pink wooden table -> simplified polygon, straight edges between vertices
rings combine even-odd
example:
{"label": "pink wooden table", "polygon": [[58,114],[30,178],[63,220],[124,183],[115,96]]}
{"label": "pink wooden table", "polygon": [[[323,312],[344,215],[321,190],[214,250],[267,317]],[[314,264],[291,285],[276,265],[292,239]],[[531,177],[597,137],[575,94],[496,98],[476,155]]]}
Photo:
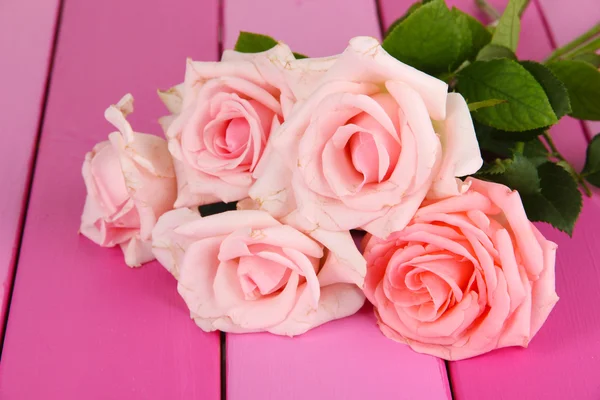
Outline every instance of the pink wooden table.
{"label": "pink wooden table", "polygon": [[[240,29],[270,34],[289,44],[296,51],[316,57],[341,51],[352,35],[376,36],[406,10],[411,0],[186,0],[172,1],[124,0],[0,0],[0,121],[6,145],[0,147],[0,277],[3,283],[0,299],[0,324],[7,323],[0,363],[0,399],[201,399],[205,400],[322,399],[591,399],[600,399],[600,273],[600,195],[585,200],[583,213],[572,240],[544,225],[541,230],[558,245],[557,290],[562,299],[529,349],[505,349],[469,360],[447,363],[388,340],[378,332],[369,306],[353,317],[328,324],[293,340],[264,334],[228,335],[220,343],[218,333],[203,334],[192,322],[169,274],[156,262],[139,269],[125,268],[119,249],[103,250],[76,234],[84,196],[80,168],[84,153],[112,129],[103,119],[103,109],[128,92],[134,93],[137,111],[130,118],[139,131],[160,132],[155,118],[164,112],[154,92],[182,79],[186,56],[199,60],[217,60],[220,46],[231,48]],[[533,0],[524,17],[519,55],[540,61],[557,44],[565,43],[600,19],[598,0]],[[565,155],[581,166],[588,137],[597,126],[567,119],[553,129],[552,135]],[[471,0],[453,0],[452,4],[481,18]],[[500,9],[506,0],[495,3]]]}

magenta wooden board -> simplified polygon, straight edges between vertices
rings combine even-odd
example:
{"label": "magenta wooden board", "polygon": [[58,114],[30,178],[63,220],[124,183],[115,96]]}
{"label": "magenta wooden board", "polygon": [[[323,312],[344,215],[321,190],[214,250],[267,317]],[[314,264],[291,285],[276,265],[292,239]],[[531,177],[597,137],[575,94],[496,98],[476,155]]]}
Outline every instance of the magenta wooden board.
{"label": "magenta wooden board", "polygon": [[[186,56],[205,61],[218,58],[219,0],[166,2],[66,0],[48,103],[0,369],[0,398],[5,399],[182,399],[193,398],[216,400],[219,396],[219,335],[203,333],[193,324],[169,274],[155,262],[135,271],[125,266],[119,249],[101,249],[76,233],[85,192],[79,169],[85,152],[112,130],[102,117],[105,108],[130,90],[136,99],[136,110],[130,119],[137,130],[159,133],[155,119],[164,112],[154,90],[167,87],[182,80]],[[444,362],[384,338],[376,326],[369,305],[356,315],[325,325],[294,339],[263,334],[227,335],[227,394],[230,399],[451,399]],[[584,210],[573,239],[544,225],[540,229],[559,246],[557,265],[557,290],[562,299],[528,349],[504,349],[474,359],[450,363],[453,392],[456,399],[600,399],[600,314],[594,311],[600,297],[599,284],[600,196],[585,200]],[[267,33],[286,42],[296,51],[317,56],[341,52],[352,35],[379,36],[376,1],[361,0],[350,3],[340,0],[227,0],[222,2],[224,47],[232,47],[239,29]],[[38,62],[35,71],[11,66],[13,73],[29,73],[26,85],[30,108],[15,104],[0,108],[29,118],[12,118],[4,125],[32,135],[18,140],[19,149],[1,148],[0,159],[11,163],[0,175],[22,164],[22,191],[14,191],[15,199],[0,198],[0,245],[0,262],[0,277],[6,282],[1,256],[11,265],[36,130],[52,34],[51,2],[8,1],[30,20],[39,21],[31,16],[46,12],[44,22],[24,26],[0,4],[0,33],[25,29],[34,45],[15,48],[0,35],[0,48]],[[598,19],[596,0],[577,0],[561,18],[567,5],[560,0],[534,0],[524,17],[519,56],[541,61],[551,50],[551,37],[562,44],[586,28],[583,21]],[[581,168],[586,142],[581,123],[568,118],[551,131],[563,153]],[[385,27],[406,10],[412,1],[378,0]],[[453,4],[478,15],[471,0],[454,0]],[[6,83],[23,91],[23,83],[8,79]],[[22,53],[36,47],[40,54]]]}
{"label": "magenta wooden board", "polygon": [[[227,335],[227,400],[308,399],[451,399],[444,361],[433,357],[415,353],[406,346],[385,338],[378,329],[370,305],[357,314],[343,320],[331,322],[293,339],[265,334]],[[359,35],[380,36],[376,5],[373,0],[361,0],[350,3],[341,0],[315,1],[281,0],[262,0],[251,2],[240,0],[227,0],[224,11],[224,35],[226,48],[232,47],[240,30],[253,31],[271,35],[287,43],[293,50],[313,56],[333,55],[343,51],[351,37]]]}
{"label": "magenta wooden board", "polygon": [[130,90],[136,98],[136,110],[129,121],[140,131],[160,133],[156,118],[165,112],[156,94],[156,88],[167,88],[183,79],[186,56],[201,60],[218,59],[218,0],[163,2],[149,2],[142,0],[66,0],[63,10],[55,62],[19,262],[2,356],[0,375],[0,396],[3,400],[56,399],[198,399],[215,400],[220,398],[220,358],[218,333],[206,334],[196,327],[176,290],[176,282],[156,261],[139,269],[131,269],[124,264],[120,249],[102,249],[77,233],[85,192],[80,170],[84,155],[97,141],[104,140],[113,128],[102,118],[105,108]]}
{"label": "magenta wooden board", "polygon": [[[600,23],[600,3],[596,0],[576,0],[569,2],[566,7],[564,0],[539,0],[539,5],[543,16],[555,45],[562,46],[581,34],[594,25]],[[600,121],[585,121],[587,133],[590,137],[600,133]]]}
{"label": "magenta wooden board", "polygon": [[354,316],[326,324],[297,338],[275,337],[267,334],[227,335],[227,395],[229,400],[280,399],[292,400],[309,399],[451,399],[444,361],[414,352],[404,345],[393,342],[383,336],[377,327],[371,306],[367,305]]}
{"label": "magenta wooden board", "polygon": [[42,2],[31,0],[3,0],[0,6],[0,86],[4,95],[0,96],[0,125],[5,145],[0,146],[0,185],[2,191],[0,201],[0,343],[3,335],[9,297],[13,280],[13,275],[34,156],[37,136],[48,72],[59,4],[59,0],[49,0]]}
{"label": "magenta wooden board", "polygon": [[321,57],[341,53],[347,45],[351,37],[363,35],[379,37],[379,22],[376,9],[376,2],[372,0],[304,0],[255,0],[251,1],[239,0],[226,0],[224,4],[224,28],[223,32],[224,44],[226,48],[232,48],[240,31],[258,32],[272,36],[290,46],[292,50],[312,57]]}
{"label": "magenta wooden board", "polygon": [[[572,239],[544,224],[538,225],[544,234],[559,245],[556,269],[557,291],[561,299],[550,315],[546,324],[526,349],[518,348],[503,349],[472,359],[449,363],[452,389],[456,399],[600,399],[600,313],[595,311],[595,306],[600,300],[599,284],[600,280],[600,255],[597,248],[600,238],[597,227],[600,222],[600,199],[597,195],[590,199],[585,198],[583,211]],[[519,57],[541,61],[547,57],[553,49],[538,6],[534,0],[523,17],[521,39],[518,51]],[[587,142],[580,122],[566,118],[550,131],[562,153],[580,169],[583,165]],[[381,0],[383,21],[388,25],[403,13],[412,2],[407,1]],[[459,0],[448,2],[478,17],[482,17],[471,0]],[[558,15],[562,9],[575,7],[573,3],[555,1]],[[507,1],[493,2],[500,10]],[[584,31],[586,26],[578,26],[579,31]],[[579,12],[584,14],[586,9],[582,8]]]}

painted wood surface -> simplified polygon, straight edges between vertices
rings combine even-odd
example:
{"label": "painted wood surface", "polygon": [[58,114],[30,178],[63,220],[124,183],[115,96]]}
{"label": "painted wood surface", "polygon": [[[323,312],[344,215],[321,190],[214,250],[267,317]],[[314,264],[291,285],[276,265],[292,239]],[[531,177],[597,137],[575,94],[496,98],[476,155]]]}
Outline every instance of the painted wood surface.
{"label": "painted wood surface", "polygon": [[97,141],[104,140],[113,129],[103,118],[104,109],[130,90],[136,98],[136,110],[129,121],[140,131],[160,133],[156,118],[165,112],[156,95],[156,87],[165,88],[183,79],[186,57],[215,61],[218,56],[218,0],[163,2],[147,2],[143,0],[65,0],[44,125],[42,132],[29,207],[2,357],[0,373],[0,396],[3,400],[56,399],[196,399],[215,400],[220,398],[219,334],[206,334],[196,327],[177,292],[173,278],[156,262],[137,269],[128,268],[119,249],[102,249],[77,233],[85,192],[80,170],[84,155]]}
{"label": "painted wood surface", "polygon": [[[561,46],[569,42],[583,33],[594,25],[600,23],[600,2],[597,0],[582,0],[570,1],[567,7],[564,0],[538,0],[540,8],[549,29],[551,38],[555,46]],[[587,132],[591,137],[600,133],[600,121],[586,121],[585,124]]]}
{"label": "painted wood surface", "polygon": [[[456,399],[584,399],[600,399],[600,340],[600,314],[595,311],[595,306],[600,300],[600,256],[597,246],[600,241],[600,235],[597,228],[600,223],[600,199],[596,194],[593,198],[584,200],[584,208],[572,239],[545,224],[538,224],[544,235],[559,244],[556,269],[557,291],[561,299],[550,315],[546,324],[526,349],[518,348],[503,349],[472,359],[449,363],[452,388]],[[552,51],[552,44],[537,3],[533,1],[523,16],[521,40],[518,50],[519,57],[541,61]],[[587,141],[580,122],[566,117],[561,123],[552,129],[551,133],[561,152],[579,168],[583,165]],[[381,0],[383,20],[387,26],[407,9],[411,1]],[[448,2],[478,17],[483,17],[475,7],[475,3],[469,0],[457,0]],[[507,3],[501,0],[493,3],[500,9]],[[560,10],[576,6],[571,2],[567,8],[563,1]],[[586,26],[579,25],[577,29],[584,31]],[[584,7],[578,12],[585,13]]]}
{"label": "painted wood surface", "polygon": [[[293,339],[265,334],[227,335],[227,400],[314,399],[419,399],[438,400],[451,398],[447,381],[447,375],[444,362],[433,357],[415,353],[405,346],[386,339],[377,328],[371,306],[366,306],[361,312],[349,318],[331,322]],[[227,0],[224,11],[224,43],[226,48],[232,47],[240,30],[252,31],[271,35],[287,43],[293,50],[313,56],[332,55],[343,51],[351,37],[359,35],[380,36],[376,5],[373,0],[358,0],[348,7],[348,2],[340,0],[262,0],[251,2],[240,0]]]}
{"label": "painted wood surface", "polygon": [[13,281],[14,270],[35,151],[36,142],[41,114],[59,5],[59,0],[48,0],[44,2],[33,0],[3,0],[0,5],[0,85],[4,94],[0,97],[0,126],[3,133],[4,144],[0,148],[0,219],[0,343],[4,330],[9,298]]}
{"label": "painted wood surface", "polygon": [[232,48],[240,31],[258,32],[272,36],[290,46],[292,50],[312,57],[321,57],[341,53],[347,45],[351,37],[363,35],[379,37],[379,21],[376,8],[376,2],[372,0],[310,0],[255,0],[251,1],[239,0],[228,0],[223,2],[224,8],[224,25],[223,36],[225,48]]}
{"label": "painted wood surface", "polygon": [[[155,262],[135,271],[124,266],[119,249],[103,250],[76,234],[85,191],[79,169],[85,152],[112,130],[102,117],[104,108],[130,90],[136,98],[136,111],[130,119],[139,131],[159,132],[155,117],[164,112],[155,95],[155,87],[167,87],[182,78],[186,56],[209,61],[217,58],[217,0],[186,1],[148,5],[140,0],[91,2],[83,0],[65,0],[65,7],[20,260],[0,370],[0,399],[198,398],[212,400],[219,398],[219,354],[217,334],[204,334],[189,320],[187,309],[175,291],[175,281]],[[444,363],[386,339],[377,330],[369,306],[355,316],[326,325],[295,339],[260,334],[227,336],[227,393],[229,399],[380,398],[450,399]],[[572,240],[545,225],[542,232],[559,244],[556,287],[561,299],[545,325],[527,350],[513,348],[449,364],[456,399],[600,399],[600,315],[594,311],[599,299],[600,263],[597,248],[600,238],[600,197],[584,201],[584,210]],[[261,0],[257,1],[229,0],[224,2],[224,45],[231,48],[240,29],[270,34],[288,43],[294,50],[316,56],[340,52],[352,35],[379,36],[375,1],[360,0],[348,8],[343,0]],[[14,76],[28,76],[27,84],[0,76],[0,86],[27,91],[29,111],[20,105],[1,103],[2,124],[18,132],[32,132],[30,139],[19,137],[20,149],[1,148],[0,161],[25,160],[19,173],[26,178],[40,110],[47,56],[28,52],[51,44],[51,22],[32,24],[27,40],[37,40],[35,45],[12,48],[13,42],[0,35],[0,50],[7,49],[29,61],[21,67],[9,64]],[[596,0],[576,0],[588,9],[569,4],[567,14],[562,0],[534,0],[524,17],[520,56],[541,61],[553,49],[542,16],[558,45],[586,29],[583,22],[594,16]],[[581,167],[586,141],[580,122],[567,119],[551,131],[563,154]],[[0,257],[12,258],[19,221],[10,224],[4,213],[12,203],[21,206],[23,199],[0,198],[0,247]],[[410,5],[409,1],[379,0],[384,26],[388,25]],[[25,29],[5,12],[7,1],[0,3],[0,31]],[[470,0],[455,0],[459,7],[478,16]],[[52,2],[39,2],[27,12],[30,18]],[[4,122],[7,109],[25,117]],[[12,161],[0,174],[18,170]],[[6,275],[0,258],[0,278]],[[38,64],[34,73],[30,61]],[[16,159],[19,150],[26,156]]]}

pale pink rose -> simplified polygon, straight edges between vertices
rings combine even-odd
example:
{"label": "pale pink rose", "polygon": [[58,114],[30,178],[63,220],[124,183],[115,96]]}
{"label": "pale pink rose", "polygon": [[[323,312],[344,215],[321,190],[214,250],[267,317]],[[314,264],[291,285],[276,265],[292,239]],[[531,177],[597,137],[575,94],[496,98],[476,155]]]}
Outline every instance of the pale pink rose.
{"label": "pale pink rose", "polygon": [[284,124],[272,135],[273,155],[269,155],[267,165],[255,174],[259,178],[248,194],[263,208],[278,217],[296,209],[315,226],[336,231],[361,228],[382,238],[404,227],[428,193],[430,198],[439,198],[457,194],[467,189],[456,177],[475,173],[483,164],[467,104],[460,94],[447,92],[448,87],[445,83],[404,64],[387,54],[374,38],[358,37],[351,40],[348,48],[337,58],[291,61],[287,76],[297,102]]}
{"label": "pale pink rose", "polygon": [[285,69],[289,61],[295,58],[287,46],[279,44],[266,52],[249,54],[229,50],[224,52],[221,62],[195,62],[188,59],[184,83],[159,94],[172,115],[161,119],[169,144],[169,149],[173,156],[178,183],[178,194],[175,207],[190,207],[222,201],[231,202],[247,197],[249,188],[255,180],[253,173],[259,165],[272,130],[278,127],[293,104],[294,98],[284,79]]}
{"label": "pale pink rose", "polygon": [[433,355],[449,360],[457,360],[479,355],[494,349],[510,346],[526,346],[541,327],[558,299],[555,289],[555,254],[557,245],[547,240],[527,218],[519,194],[502,185],[469,178],[465,181],[471,188],[464,194],[436,201],[427,201],[418,211],[407,227],[384,240],[368,235],[365,239],[364,255],[367,261],[367,274],[364,288],[366,296],[374,305],[380,328],[387,337],[408,344],[416,351]]}
{"label": "pale pink rose", "polygon": [[233,211],[202,217],[189,209],[177,209],[162,216],[153,233],[154,251],[157,258],[178,280],[178,290],[189,308],[192,317],[200,328],[206,331],[219,330],[236,333],[267,331],[275,334],[292,336],[300,334],[326,322],[354,314],[365,303],[361,288],[366,268],[364,259],[356,247],[349,232],[328,232],[317,230],[306,234],[288,224],[279,222],[264,211],[251,210]]}
{"label": "pale pink rose", "polygon": [[117,105],[109,106],[104,115],[120,132],[111,133],[108,141],[100,142],[86,155],[82,171],[87,191],[87,196],[81,222],[80,232],[99,245],[109,247],[119,245],[123,251],[128,266],[138,266],[153,259],[151,248],[151,232],[159,216],[172,208],[176,197],[177,187],[171,157],[168,151],[166,141],[156,136],[134,132],[126,119],[127,114],[133,112],[133,96],[125,95]]}

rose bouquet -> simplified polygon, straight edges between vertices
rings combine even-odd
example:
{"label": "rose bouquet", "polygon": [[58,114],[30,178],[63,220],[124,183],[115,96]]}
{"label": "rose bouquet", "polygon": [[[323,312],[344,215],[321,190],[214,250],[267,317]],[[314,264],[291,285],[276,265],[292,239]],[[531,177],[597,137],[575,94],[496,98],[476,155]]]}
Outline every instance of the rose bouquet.
{"label": "rose bouquet", "polygon": [[591,141],[584,170],[578,173],[557,150],[547,130],[566,115],[582,119],[600,119],[599,25],[551,55],[545,63],[518,60],[514,53],[518,42],[519,16],[527,1],[511,0],[502,16],[488,27],[440,0],[417,2],[387,33],[382,43],[371,37],[354,37],[340,55],[314,59],[293,52],[284,44],[268,36],[242,32],[234,49],[225,51],[220,62],[187,61],[184,82],[159,93],[170,114],[159,119],[166,138],[135,132],[125,118],[134,110],[131,94],[106,110],[105,116],[118,130],[84,157],[83,174],[87,192],[80,232],[103,247],[121,246],[127,266],[138,266],[155,258],[177,279],[177,288],[199,328],[237,333],[265,331],[281,335],[298,335],[329,321],[355,314],[366,300],[373,304],[379,327],[388,338],[410,345],[414,350],[453,360],[475,356],[496,348],[528,344],[544,322],[558,299],[554,286],[555,244],[545,239],[532,222],[541,220],[571,234],[582,204],[580,189],[587,193],[589,184],[600,186],[600,141]]}

